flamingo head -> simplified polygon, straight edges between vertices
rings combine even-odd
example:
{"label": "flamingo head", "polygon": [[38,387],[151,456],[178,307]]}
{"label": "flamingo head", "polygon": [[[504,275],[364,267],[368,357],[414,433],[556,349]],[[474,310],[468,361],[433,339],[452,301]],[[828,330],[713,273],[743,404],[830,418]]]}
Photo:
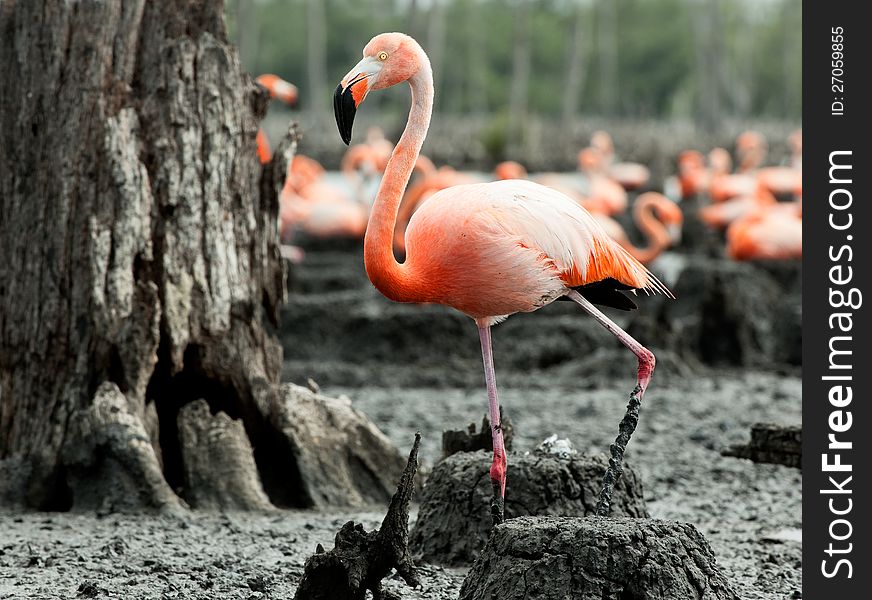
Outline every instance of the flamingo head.
{"label": "flamingo head", "polygon": [[598,148],[591,146],[592,147],[583,148],[579,153],[577,159],[580,170],[587,172],[597,171],[602,168],[603,158],[602,153]]}
{"label": "flamingo head", "polygon": [[426,56],[418,43],[410,36],[400,33],[383,33],[374,37],[364,48],[362,60],[345,75],[334,92],[334,112],[341,137],[346,144],[350,143],[354,117],[357,109],[371,90],[384,89],[408,80],[421,70],[427,60]]}
{"label": "flamingo head", "polygon": [[702,169],[704,166],[704,159],[701,153],[695,150],[685,150],[680,153],[677,161],[680,173]]}
{"label": "flamingo head", "polygon": [[732,169],[732,159],[729,152],[725,148],[716,147],[709,152],[708,158],[710,166],[715,173],[722,174],[728,174]]}
{"label": "flamingo head", "polygon": [[495,168],[495,175],[499,180],[520,179],[527,179],[527,172],[523,165],[515,161],[505,161],[498,164]]}
{"label": "flamingo head", "polygon": [[590,146],[596,148],[605,156],[612,156],[614,153],[614,144],[611,135],[607,132],[603,130],[596,130],[591,136]]}
{"label": "flamingo head", "polygon": [[255,81],[269,92],[271,98],[277,99],[291,106],[296,105],[299,93],[296,86],[273,74],[264,74],[257,77]]}

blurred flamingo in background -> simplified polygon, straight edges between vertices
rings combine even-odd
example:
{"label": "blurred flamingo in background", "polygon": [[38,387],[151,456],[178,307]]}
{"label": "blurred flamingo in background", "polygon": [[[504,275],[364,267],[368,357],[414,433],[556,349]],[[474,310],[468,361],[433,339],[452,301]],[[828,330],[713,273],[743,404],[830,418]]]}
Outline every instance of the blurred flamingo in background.
{"label": "blurred flamingo in background", "polygon": [[262,74],[254,80],[269,91],[271,98],[279,100],[290,106],[296,105],[298,98],[298,87],[273,74]]}
{"label": "blurred flamingo in background", "polygon": [[736,220],[758,209],[776,204],[777,200],[768,189],[763,186],[758,185],[754,193],[731,198],[722,202],[702,207],[698,212],[699,219],[708,226],[715,229],[723,229]]}
{"label": "blurred flamingo in background", "polygon": [[712,201],[721,202],[737,196],[751,196],[758,190],[758,184],[755,175],[750,173],[732,173],[732,159],[728,151],[722,148],[715,148],[709,152],[709,161],[711,172],[708,192]]}
{"label": "blurred flamingo in background", "polygon": [[[256,77],[255,82],[266,89],[272,99],[276,99],[292,106],[296,105],[298,98],[298,90],[296,86],[273,74],[264,74]],[[268,137],[263,129],[259,128],[256,137],[257,151],[261,164],[267,164],[272,158],[272,152],[270,143]]]}
{"label": "blurred flamingo in background", "polygon": [[611,178],[605,173],[602,155],[598,149],[591,147],[580,150],[578,157],[579,168],[588,180],[588,188],[585,197],[593,203],[600,205],[602,214],[614,215],[622,213],[627,210],[628,202],[626,190],[618,183]]}
{"label": "blurred flamingo in background", "polygon": [[711,177],[709,170],[706,166],[704,156],[698,150],[684,150],[679,155],[677,161],[678,172],[677,177],[678,183],[677,188],[678,196],[682,199],[688,199],[708,191],[709,184]]}
{"label": "blurred flamingo in background", "polygon": [[317,161],[302,155],[298,155],[291,161],[283,189],[280,195],[280,225],[281,237],[285,242],[289,242],[298,228],[310,236],[319,238],[342,237],[361,238],[365,230],[368,213],[366,204],[352,198],[342,189],[323,180],[325,171]]}
{"label": "blurred flamingo in background", "polygon": [[634,190],[645,186],[650,178],[650,171],[648,167],[640,163],[626,162],[617,162],[615,154],[613,139],[609,133],[600,129],[591,135],[591,146],[599,151],[603,159],[603,164],[606,174],[627,190]]}
{"label": "blurred flamingo in background", "polygon": [[[593,217],[575,202],[561,193],[528,181],[515,180],[459,185],[436,192],[414,212],[405,234],[406,259],[401,265],[396,261],[392,249],[398,209],[429,126],[433,105],[433,78],[429,59],[415,40],[399,32],[376,35],[364,49],[362,60],[343,77],[334,94],[334,110],[342,141],[349,143],[355,112],[369,92],[408,81],[413,99],[407,125],[391,156],[369,219],[364,245],[364,257],[367,274],[376,288],[393,301],[437,303],[452,307],[474,319],[478,328],[485,371],[494,454],[489,474],[493,485],[492,515],[495,523],[502,522],[506,480],[506,462],[491,345],[491,327],[514,313],[534,311],[564,296],[574,301],[638,357],[637,383],[630,403],[637,407],[650,381],[655,362],[654,355],[605,316],[593,302],[630,310],[636,306],[620,290],[633,289],[672,294],[640,263],[606,235]],[[608,515],[611,489],[621,470],[622,447],[635,426],[622,424],[620,451],[615,451],[606,474],[597,513]]]}
{"label": "blurred flamingo in background", "polygon": [[367,132],[365,142],[349,147],[342,159],[341,170],[349,179],[354,179],[356,173],[361,173],[365,176],[369,176],[382,173],[386,167],[389,158],[393,149],[393,144],[386,138],[382,129],[378,127],[370,127]]}
{"label": "blurred flamingo in background", "polygon": [[677,204],[662,194],[655,192],[647,192],[640,195],[636,200],[633,207],[634,222],[641,233],[646,236],[647,246],[640,248],[633,245],[622,226],[615,220],[604,215],[594,215],[607,234],[624,248],[637,260],[644,264],[650,263],[667,249],[680,241],[684,219],[682,211]]}
{"label": "blurred flamingo in background", "polygon": [[739,134],[736,139],[736,153],[738,165],[737,169],[737,173],[749,173],[754,171],[762,165],[766,158],[768,151],[768,144],[764,136],[758,132],[753,130],[749,130]]}
{"label": "blurred flamingo in background", "polygon": [[778,260],[802,259],[802,212],[800,203],[790,202],[760,208],[732,223],[727,230],[727,255],[734,260],[753,260],[757,259]]}
{"label": "blurred flamingo in background", "polygon": [[802,131],[798,130],[791,133],[787,141],[791,150],[791,154],[788,165],[762,168],[757,171],[758,180],[763,186],[774,194],[782,196],[794,195],[798,197],[802,196]]}

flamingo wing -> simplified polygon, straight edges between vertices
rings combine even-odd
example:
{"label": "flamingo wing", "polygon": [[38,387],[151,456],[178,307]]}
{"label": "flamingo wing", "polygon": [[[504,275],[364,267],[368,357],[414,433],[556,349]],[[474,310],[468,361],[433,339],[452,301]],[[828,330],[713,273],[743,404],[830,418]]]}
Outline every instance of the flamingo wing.
{"label": "flamingo wing", "polygon": [[[648,292],[671,294],[646,268],[606,235],[593,216],[564,194],[530,181],[508,180],[495,182],[454,186],[436,193],[413,215],[407,230],[406,245],[413,260],[426,261],[421,270],[434,274],[433,289],[443,285],[450,290],[451,301],[436,299],[452,306],[474,305],[466,314],[495,315],[532,310],[564,295],[568,290],[602,282],[597,288],[599,299],[607,300],[609,283],[616,282],[611,289],[642,289]],[[493,312],[483,303],[467,297],[467,289],[481,289],[484,284],[507,302],[494,302]],[[627,309],[628,299],[615,299],[607,304]]]}

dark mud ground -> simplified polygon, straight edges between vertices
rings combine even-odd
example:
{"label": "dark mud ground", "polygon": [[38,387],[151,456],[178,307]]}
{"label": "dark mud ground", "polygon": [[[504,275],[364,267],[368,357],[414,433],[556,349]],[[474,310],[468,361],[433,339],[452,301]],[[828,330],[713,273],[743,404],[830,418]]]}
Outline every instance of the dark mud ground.
{"label": "dark mud ground", "polygon": [[[651,517],[691,522],[705,535],[732,585],[742,599],[801,598],[801,481],[800,470],[720,456],[722,448],[748,440],[750,426],[756,422],[799,423],[801,418],[801,382],[796,368],[737,369],[690,366],[664,350],[627,455],[641,477]],[[366,510],[284,511],[266,514],[208,514],[195,512],[179,517],[44,513],[0,514],[0,598],[292,598],[306,559],[319,542],[330,549],[335,532],[349,518],[377,528],[387,507],[374,506]],[[286,337],[286,378],[302,383],[312,375],[328,395],[348,395],[406,454],[417,429],[424,433],[420,456],[425,466],[439,459],[442,430],[481,421],[486,402],[475,330],[470,322],[434,307],[392,307],[379,298],[354,271],[322,266],[313,258],[313,272],[295,283],[304,294],[294,300],[285,315],[287,322],[316,322],[307,335],[316,349],[301,351],[302,343]],[[633,383],[633,362],[626,352],[605,341],[603,350],[565,355],[531,345],[550,339],[560,348],[580,332],[602,342],[597,325],[569,306],[559,306],[535,315],[521,315],[494,330],[495,348],[502,403],[515,423],[515,449],[530,450],[552,433],[569,438],[580,452],[604,452],[614,436]],[[400,580],[387,581],[387,587],[410,599],[456,598],[466,570],[420,565],[423,588],[408,590]],[[419,339],[418,330],[377,339],[371,331],[388,331],[421,313],[426,317],[419,327],[439,330],[440,338]],[[334,328],[350,331],[346,341],[336,342]],[[332,311],[323,307],[348,303],[356,309]]]}

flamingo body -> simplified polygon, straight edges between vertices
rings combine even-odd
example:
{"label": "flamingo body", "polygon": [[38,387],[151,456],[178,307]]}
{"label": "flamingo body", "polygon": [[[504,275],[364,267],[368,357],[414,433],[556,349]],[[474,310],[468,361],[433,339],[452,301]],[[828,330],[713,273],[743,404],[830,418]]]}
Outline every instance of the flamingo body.
{"label": "flamingo body", "polygon": [[570,198],[550,188],[523,179],[455,186],[436,193],[413,214],[406,235],[406,246],[409,258],[404,267],[427,283],[417,301],[434,302],[451,306],[475,319],[495,323],[514,313],[534,311],[564,295],[572,288],[609,278],[633,288],[653,288],[655,284],[646,269],[610,239],[592,216]]}
{"label": "flamingo body", "polygon": [[802,259],[802,219],[796,215],[794,207],[788,207],[788,209],[759,211],[733,223],[727,230],[727,255],[736,260],[752,260],[756,259],[779,260]]}

